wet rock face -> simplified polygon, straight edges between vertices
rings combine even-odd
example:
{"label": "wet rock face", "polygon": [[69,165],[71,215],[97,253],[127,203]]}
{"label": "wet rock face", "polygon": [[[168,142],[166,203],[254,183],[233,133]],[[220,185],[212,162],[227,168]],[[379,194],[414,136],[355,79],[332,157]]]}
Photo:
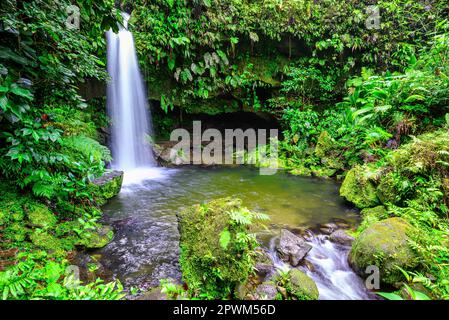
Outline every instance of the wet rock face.
{"label": "wet rock face", "polygon": [[293,266],[296,267],[302,260],[312,248],[312,246],[306,242],[304,238],[295,235],[286,229],[282,229],[279,241],[276,248],[280,256],[283,261],[288,262]]}
{"label": "wet rock face", "polygon": [[354,240],[354,238],[349,235],[343,230],[340,229],[335,231],[329,236],[329,240],[335,243],[336,243],[347,246],[351,245],[351,244]]}
{"label": "wet rock face", "polygon": [[104,205],[107,201],[115,196],[120,192],[123,180],[123,171],[119,171],[113,170],[115,171],[111,171],[105,172],[100,178],[95,179],[91,182],[93,187],[93,194],[94,192],[96,202],[100,205]]}
{"label": "wet rock face", "polygon": [[353,243],[348,259],[351,266],[360,276],[368,276],[365,272],[366,268],[373,265],[379,267],[380,276],[380,280],[384,283],[393,285],[403,280],[403,276],[399,268],[406,269],[412,269],[417,266],[417,259],[415,254],[410,245],[408,233],[414,228],[401,218],[396,217],[383,220],[375,223],[362,232]]}

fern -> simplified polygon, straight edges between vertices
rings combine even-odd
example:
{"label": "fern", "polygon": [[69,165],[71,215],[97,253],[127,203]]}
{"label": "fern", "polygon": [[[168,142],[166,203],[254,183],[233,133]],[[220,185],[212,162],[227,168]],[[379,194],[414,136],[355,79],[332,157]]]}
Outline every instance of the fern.
{"label": "fern", "polygon": [[107,147],[102,145],[97,141],[93,139],[83,135],[76,135],[63,138],[63,143],[64,147],[68,149],[74,159],[79,159],[80,154],[84,159],[88,159],[92,156],[94,160],[98,162],[103,161],[107,162],[112,160],[110,151]]}

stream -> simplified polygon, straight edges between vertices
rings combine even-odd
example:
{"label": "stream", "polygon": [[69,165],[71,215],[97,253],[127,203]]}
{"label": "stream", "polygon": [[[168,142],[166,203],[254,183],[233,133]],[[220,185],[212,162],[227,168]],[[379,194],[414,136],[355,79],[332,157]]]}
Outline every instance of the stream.
{"label": "stream", "polygon": [[124,185],[120,194],[114,198],[104,207],[105,223],[113,225],[116,232],[113,241],[100,251],[103,265],[127,287],[137,287],[143,291],[159,284],[161,278],[172,278],[181,282],[181,274],[178,262],[179,248],[179,237],[176,213],[188,206],[221,197],[232,196],[241,198],[244,206],[268,214],[270,218],[267,230],[260,233],[258,237],[263,247],[270,251],[276,266],[284,264],[278,259],[273,246],[273,241],[279,234],[280,228],[285,228],[297,234],[307,234],[306,238],[313,248],[306,257],[313,266],[312,270],[300,266],[317,284],[321,299],[369,299],[373,298],[365,288],[363,282],[350,268],[347,262],[348,247],[343,247],[330,242],[327,237],[319,232],[319,225],[331,222],[339,222],[352,227],[358,224],[358,215],[356,211],[347,206],[338,194],[339,185],[332,181],[312,178],[293,176],[279,171],[276,175],[266,176],[260,175],[257,169],[246,167],[216,167],[210,168],[185,167],[176,169],[162,168],[139,169],[125,173]]}

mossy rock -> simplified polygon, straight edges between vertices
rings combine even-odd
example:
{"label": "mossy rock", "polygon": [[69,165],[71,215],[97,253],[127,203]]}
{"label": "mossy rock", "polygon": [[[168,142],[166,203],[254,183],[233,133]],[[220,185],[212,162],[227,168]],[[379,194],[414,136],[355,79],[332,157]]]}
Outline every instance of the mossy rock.
{"label": "mossy rock", "polygon": [[348,259],[350,264],[357,273],[362,276],[368,276],[365,272],[368,266],[378,266],[380,273],[380,280],[384,283],[394,285],[404,280],[403,276],[398,267],[407,270],[414,269],[417,265],[417,258],[410,245],[408,233],[413,231],[413,227],[400,217],[393,217],[375,223],[360,234],[353,243]]}
{"label": "mossy rock", "polygon": [[356,166],[347,173],[345,178],[340,189],[340,195],[349,201],[353,203],[359,208],[366,208],[376,206],[379,202],[376,192],[376,189],[371,181],[367,178],[363,167],[359,166]]}
{"label": "mossy rock", "polygon": [[372,208],[366,208],[361,211],[360,214],[362,217],[362,222],[358,229],[358,233],[364,230],[373,224],[381,220],[388,218],[388,213],[386,208],[382,205],[381,206],[377,206]]}
{"label": "mossy rock", "polygon": [[289,173],[293,175],[302,176],[311,176],[312,172],[311,169],[308,168],[303,166],[299,166],[290,170]]}
{"label": "mossy rock", "polygon": [[112,240],[114,236],[114,232],[110,226],[102,226],[97,229],[93,231],[86,231],[81,234],[80,239],[77,243],[77,245],[81,245],[88,249],[102,248],[108,244]]}
{"label": "mossy rock", "polygon": [[44,205],[38,204],[39,205],[34,205],[29,208],[28,211],[28,218],[31,224],[37,227],[46,228],[48,228],[52,227],[56,224],[57,220],[57,219],[51,211]]}
{"label": "mossy rock", "polygon": [[326,167],[315,167],[313,168],[312,169],[312,174],[317,177],[325,178],[334,176],[338,170]]}
{"label": "mossy rock", "polygon": [[237,285],[246,282],[249,276],[254,271],[254,258],[256,246],[255,239],[243,247],[237,242],[237,234],[245,234],[249,229],[249,225],[239,224],[232,220],[230,216],[230,212],[240,212],[245,209],[241,207],[241,199],[228,198],[214,200],[204,204],[191,206],[179,213],[180,249],[181,247],[180,263],[184,281],[187,283],[190,291],[197,293],[205,293],[216,298],[223,298],[234,291]]}
{"label": "mossy rock", "polygon": [[98,205],[104,205],[107,201],[115,196],[120,192],[123,180],[123,171],[107,171],[100,177],[92,181],[92,185],[93,189],[94,197]]}
{"label": "mossy rock", "polygon": [[166,293],[162,292],[162,288],[161,286],[157,286],[157,287],[152,288],[140,296],[137,300],[170,300]]}
{"label": "mossy rock", "polygon": [[389,173],[387,174],[382,176],[376,190],[376,193],[380,201],[385,204],[389,203],[393,204],[396,203],[398,196],[398,190],[393,173]]}
{"label": "mossy rock", "polygon": [[302,300],[317,300],[319,296],[319,292],[316,283],[308,276],[300,270],[296,269],[292,269],[289,273],[289,287],[287,290],[291,296],[295,299]]}
{"label": "mossy rock", "polygon": [[64,243],[64,241],[41,229],[37,229],[30,235],[30,239],[33,244],[38,247],[49,251],[56,255],[63,256],[67,253],[65,249],[70,249],[70,246],[67,246],[67,243]]}

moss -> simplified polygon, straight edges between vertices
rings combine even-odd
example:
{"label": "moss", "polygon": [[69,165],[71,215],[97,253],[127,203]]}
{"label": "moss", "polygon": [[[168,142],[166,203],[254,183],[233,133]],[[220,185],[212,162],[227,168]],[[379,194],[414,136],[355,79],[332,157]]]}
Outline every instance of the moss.
{"label": "moss", "polygon": [[30,236],[31,242],[36,246],[42,249],[44,249],[58,256],[64,256],[66,253],[65,249],[70,249],[70,245],[69,245],[60,239],[45,231],[40,229],[36,229]]}
{"label": "moss", "polygon": [[359,275],[366,276],[365,271],[368,266],[374,265],[378,267],[380,272],[380,280],[385,283],[393,285],[405,279],[398,267],[408,270],[411,270],[417,266],[417,258],[410,245],[408,233],[412,231],[412,227],[402,218],[395,217],[384,220],[375,223],[360,234],[353,243],[349,256],[349,263]]}
{"label": "moss", "polygon": [[9,239],[15,242],[21,242],[25,240],[30,230],[23,225],[23,223],[19,222],[15,222],[11,224],[5,229],[5,238]]}
{"label": "moss", "polygon": [[330,168],[324,167],[312,167],[312,174],[317,177],[324,177],[322,178],[330,177],[334,176],[337,171],[338,170]]}
{"label": "moss", "polygon": [[388,203],[394,204],[397,201],[398,197],[399,191],[396,184],[396,180],[393,172],[392,174],[391,172],[387,174],[382,176],[376,190],[376,193],[380,201],[385,204]]}
{"label": "moss", "polygon": [[331,137],[327,131],[322,131],[318,138],[314,152],[316,156],[320,158],[324,158],[334,147],[335,145],[335,140]]}
{"label": "moss", "polygon": [[[254,259],[256,243],[255,238],[247,234],[249,226],[244,224],[238,223],[231,219],[230,212],[240,212],[245,209],[241,207],[241,199],[225,198],[211,201],[205,204],[192,206],[179,213],[180,245],[181,249],[180,262],[184,281],[188,284],[189,290],[195,293],[202,293],[212,298],[224,298],[231,294],[239,283],[244,283],[254,268]],[[237,240],[238,235],[247,239],[244,245]]]}
{"label": "moss", "polygon": [[28,218],[31,224],[38,227],[47,228],[53,227],[56,223],[57,219],[53,214],[45,205],[37,204],[32,206],[28,209]]}
{"label": "moss", "polygon": [[293,175],[305,176],[309,176],[313,173],[312,172],[309,168],[302,166],[298,166],[288,172]]}
{"label": "moss", "polygon": [[297,269],[292,269],[289,273],[289,284],[287,290],[293,297],[299,300],[317,300],[319,296],[319,292],[316,283],[308,276],[303,272]]}
{"label": "moss", "polygon": [[361,211],[362,221],[362,222],[357,231],[359,233],[364,230],[370,226],[374,223],[384,219],[388,218],[388,213],[385,207],[383,206],[377,206],[373,208],[366,208]]}
{"label": "moss", "polygon": [[100,226],[97,230],[93,231],[86,231],[81,234],[80,238],[77,242],[77,245],[81,245],[89,249],[100,248],[104,247],[112,240],[114,236],[114,232],[110,226]]}
{"label": "moss", "polygon": [[378,204],[379,202],[376,192],[376,190],[372,182],[367,178],[363,167],[359,166],[356,166],[348,172],[346,176],[340,189],[340,195],[360,208],[365,208],[372,207]]}
{"label": "moss", "polygon": [[95,199],[98,205],[104,205],[107,201],[115,196],[120,192],[123,180],[123,171],[109,171],[104,173],[104,175],[99,178],[92,181],[92,187]]}

